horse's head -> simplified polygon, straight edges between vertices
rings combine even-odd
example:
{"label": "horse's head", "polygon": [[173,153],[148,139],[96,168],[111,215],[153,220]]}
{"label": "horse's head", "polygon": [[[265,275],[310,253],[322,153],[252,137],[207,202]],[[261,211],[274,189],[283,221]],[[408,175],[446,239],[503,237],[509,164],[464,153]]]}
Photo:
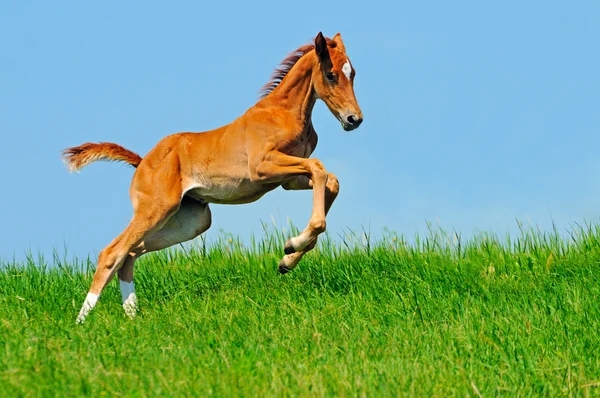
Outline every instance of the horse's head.
{"label": "horse's head", "polygon": [[316,93],[325,103],[330,110],[341,122],[344,130],[349,131],[356,129],[363,122],[363,115],[355,97],[353,85],[355,75],[355,71],[345,51],[345,47],[340,34],[336,34],[333,39],[326,39],[320,31],[315,40],[315,51],[317,56],[319,67],[313,69],[313,82]]}

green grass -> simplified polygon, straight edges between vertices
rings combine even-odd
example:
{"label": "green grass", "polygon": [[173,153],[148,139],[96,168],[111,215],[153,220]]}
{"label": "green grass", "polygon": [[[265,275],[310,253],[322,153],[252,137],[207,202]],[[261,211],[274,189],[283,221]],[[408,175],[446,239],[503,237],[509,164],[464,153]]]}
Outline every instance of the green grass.
{"label": "green grass", "polygon": [[374,243],[365,237],[339,243],[324,240],[291,273],[281,276],[275,270],[283,249],[283,235],[276,232],[245,247],[224,238],[209,248],[164,251],[141,259],[137,264],[136,283],[141,313],[133,322],[124,317],[117,283],[112,281],[84,325],[75,325],[75,319],[90,284],[94,264],[79,263],[44,269],[37,264],[6,264],[0,272],[0,390],[3,396],[78,396],[82,395],[171,396],[388,396],[407,395],[430,396],[596,396],[600,394],[600,339],[598,331],[600,283],[600,227],[591,224],[574,230],[570,239],[557,234],[525,229],[518,237],[497,238],[483,233],[468,241],[437,230],[411,244],[390,234]]}

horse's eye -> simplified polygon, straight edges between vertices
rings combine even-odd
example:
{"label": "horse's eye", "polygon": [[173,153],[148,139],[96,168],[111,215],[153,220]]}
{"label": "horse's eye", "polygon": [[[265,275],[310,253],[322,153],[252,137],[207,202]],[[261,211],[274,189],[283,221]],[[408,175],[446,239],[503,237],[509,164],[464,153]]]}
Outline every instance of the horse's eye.
{"label": "horse's eye", "polygon": [[332,72],[328,72],[327,74],[326,72],[326,78],[331,82],[333,82],[335,79],[335,77],[333,73]]}

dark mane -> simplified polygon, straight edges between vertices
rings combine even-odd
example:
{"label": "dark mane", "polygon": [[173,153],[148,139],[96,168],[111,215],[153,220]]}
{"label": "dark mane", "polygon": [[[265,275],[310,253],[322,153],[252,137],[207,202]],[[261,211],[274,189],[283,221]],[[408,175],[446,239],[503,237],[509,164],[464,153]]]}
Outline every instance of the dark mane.
{"label": "dark mane", "polygon": [[315,48],[314,44],[307,44],[297,49],[288,55],[273,72],[270,79],[261,89],[259,93],[259,99],[263,99],[277,87],[292,68],[303,56]]}

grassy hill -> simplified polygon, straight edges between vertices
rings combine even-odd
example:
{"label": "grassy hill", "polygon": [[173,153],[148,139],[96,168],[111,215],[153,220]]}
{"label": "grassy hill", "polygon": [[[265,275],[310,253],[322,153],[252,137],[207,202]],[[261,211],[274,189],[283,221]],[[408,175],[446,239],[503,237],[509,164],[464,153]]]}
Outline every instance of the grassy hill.
{"label": "grassy hill", "polygon": [[411,244],[391,235],[372,243],[366,236],[351,243],[322,240],[292,273],[281,276],[275,271],[283,250],[283,234],[275,232],[247,247],[225,239],[212,246],[170,250],[146,256],[136,263],[136,283],[140,312],[135,321],[125,318],[116,281],[110,284],[84,325],[75,325],[75,319],[91,281],[94,263],[78,262],[45,269],[37,264],[6,264],[0,271],[0,389],[8,396],[77,396],[84,395],[169,396],[173,395],[316,396],[387,396],[406,395],[433,396],[600,395],[600,228],[590,224],[574,231],[568,240],[555,233],[527,230],[517,237],[498,238],[483,234],[469,240],[437,230]]}

